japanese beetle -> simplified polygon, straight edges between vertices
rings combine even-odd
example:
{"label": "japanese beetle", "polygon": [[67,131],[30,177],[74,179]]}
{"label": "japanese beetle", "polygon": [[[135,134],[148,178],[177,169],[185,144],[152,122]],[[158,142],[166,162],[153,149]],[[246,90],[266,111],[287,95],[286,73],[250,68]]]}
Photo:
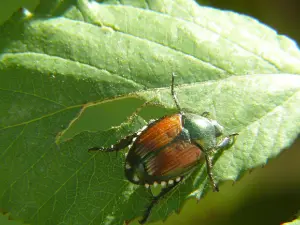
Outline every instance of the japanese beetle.
{"label": "japanese beetle", "polygon": [[152,201],[145,211],[143,218],[139,222],[142,224],[146,222],[154,205],[158,202],[160,198],[170,191],[178,184],[199,164],[201,158],[204,156],[207,169],[207,174],[212,185],[213,191],[219,191],[218,187],[213,178],[212,169],[212,156],[216,151],[229,148],[234,143],[235,139],[236,133],[224,137],[218,144],[216,139],[222,135],[224,129],[216,120],[208,119],[208,113],[205,112],[200,115],[183,112],[178,102],[174,89],[174,74],[172,74],[171,94],[179,112],[172,115],[165,116],[155,121],[150,123],[139,131],[128,136],[122,139],[117,143],[108,148],[100,147],[93,147],[88,151],[104,151],[108,152],[121,150],[129,146],[129,151],[126,157],[125,166],[125,174],[128,180],[133,183],[139,185],[144,185],[148,189],[150,185],[157,186],[159,183],[162,187],[161,193],[153,197]]}

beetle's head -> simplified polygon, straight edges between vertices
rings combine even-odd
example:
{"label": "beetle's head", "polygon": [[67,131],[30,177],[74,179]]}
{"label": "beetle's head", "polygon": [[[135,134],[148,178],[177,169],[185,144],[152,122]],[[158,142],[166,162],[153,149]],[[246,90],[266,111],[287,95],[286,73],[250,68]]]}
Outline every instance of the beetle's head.
{"label": "beetle's head", "polygon": [[218,137],[222,135],[224,130],[224,127],[219,124],[216,120],[211,120],[211,124],[214,126],[215,130],[215,136]]}

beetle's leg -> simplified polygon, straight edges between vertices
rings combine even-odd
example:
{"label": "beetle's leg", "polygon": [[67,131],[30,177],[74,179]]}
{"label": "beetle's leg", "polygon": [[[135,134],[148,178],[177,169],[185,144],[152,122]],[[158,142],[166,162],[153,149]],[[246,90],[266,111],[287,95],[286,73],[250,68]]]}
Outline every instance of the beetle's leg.
{"label": "beetle's leg", "polygon": [[[219,190],[218,186],[214,180],[212,172],[213,162],[213,156],[217,149],[217,147],[215,148],[211,148],[205,151],[204,152],[206,163],[207,170],[207,174],[208,176],[214,192],[219,192]],[[195,142],[194,144],[200,148],[198,149],[204,149],[199,144]]]}
{"label": "beetle's leg", "polygon": [[213,162],[213,156],[216,151],[220,150],[224,150],[229,148],[234,144],[236,137],[239,134],[235,133],[226,137],[222,140],[220,142],[215,148],[212,148],[206,151],[205,156],[206,163],[207,169],[207,173],[212,186],[214,192],[218,192],[219,190],[218,186],[214,180],[212,172]]}
{"label": "beetle's leg", "polygon": [[171,90],[171,94],[175,103],[175,104],[177,108],[180,113],[180,114],[184,114],[180,106],[177,98],[176,93],[174,89],[175,78],[175,74],[173,71],[172,75]]}
{"label": "beetle's leg", "polygon": [[[104,152],[118,151],[123,149],[129,145],[133,142],[133,139],[137,137],[141,130],[140,130],[135,133],[130,135],[129,135],[122,139],[117,143],[106,148],[104,147],[93,147],[88,150],[89,152],[92,151],[106,151]],[[145,102],[139,107],[138,107],[132,115],[127,119],[126,123],[131,123],[133,120],[135,116],[137,116],[140,111],[145,107],[149,105],[159,105],[159,104],[150,100]]]}
{"label": "beetle's leg", "polygon": [[151,212],[151,211],[155,204],[157,204],[159,200],[163,197],[169,192],[183,180],[182,178],[180,181],[174,183],[174,184],[163,189],[162,190],[157,196],[154,196],[150,204],[147,208],[141,220],[139,220],[140,225],[141,224],[144,224],[147,220]]}
{"label": "beetle's leg", "polygon": [[94,151],[106,151],[104,152],[118,151],[123,149],[132,143],[134,138],[138,136],[138,134],[136,133],[129,135],[122,139],[117,143],[106,148],[104,147],[93,147],[88,150],[89,152]]}
{"label": "beetle's leg", "polygon": [[216,147],[216,150],[222,149],[222,150],[230,148],[234,143],[236,139],[236,137],[238,134],[239,133],[235,133],[233,134],[232,134],[226,137],[222,140],[221,141]]}
{"label": "beetle's leg", "polygon": [[209,154],[205,154],[205,157],[207,169],[207,173],[210,181],[213,188],[214,193],[215,192],[219,192],[219,190],[218,186],[214,180],[212,172],[212,168],[213,166],[212,162],[212,158]]}

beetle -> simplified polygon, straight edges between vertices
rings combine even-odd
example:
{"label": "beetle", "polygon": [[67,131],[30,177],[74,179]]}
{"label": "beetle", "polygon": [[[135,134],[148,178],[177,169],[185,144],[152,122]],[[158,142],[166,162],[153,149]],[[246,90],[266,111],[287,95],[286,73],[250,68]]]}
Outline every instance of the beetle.
{"label": "beetle", "polygon": [[117,143],[108,148],[102,147],[94,147],[89,149],[89,151],[102,151],[106,152],[117,151],[130,147],[125,162],[125,176],[131,182],[138,185],[145,185],[146,188],[160,184],[162,188],[161,192],[156,196],[154,196],[150,204],[145,211],[142,220],[138,221],[142,224],[146,222],[154,205],[166,194],[172,190],[177,185],[188,175],[192,172],[195,167],[200,163],[200,159],[204,156],[208,175],[213,191],[219,191],[218,187],[213,177],[212,170],[213,165],[212,161],[212,157],[215,152],[222,149],[226,149],[232,146],[235,140],[236,133],[226,136],[217,143],[217,139],[223,134],[224,128],[215,120],[209,119],[209,113],[205,112],[200,115],[184,112],[180,106],[174,88],[174,82],[175,76],[172,72],[171,94],[178,112],[172,115],[168,115],[161,118],[150,123],[144,128],[137,132],[129,135],[122,139]]}

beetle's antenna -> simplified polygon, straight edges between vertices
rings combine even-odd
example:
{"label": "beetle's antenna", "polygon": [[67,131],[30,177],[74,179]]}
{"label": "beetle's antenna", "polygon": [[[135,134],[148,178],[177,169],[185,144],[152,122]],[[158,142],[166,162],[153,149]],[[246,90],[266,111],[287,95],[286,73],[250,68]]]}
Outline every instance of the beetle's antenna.
{"label": "beetle's antenna", "polygon": [[174,71],[172,74],[172,78],[171,91],[172,96],[178,110],[179,110],[180,114],[183,114],[183,112],[179,104],[174,88],[175,75]]}

